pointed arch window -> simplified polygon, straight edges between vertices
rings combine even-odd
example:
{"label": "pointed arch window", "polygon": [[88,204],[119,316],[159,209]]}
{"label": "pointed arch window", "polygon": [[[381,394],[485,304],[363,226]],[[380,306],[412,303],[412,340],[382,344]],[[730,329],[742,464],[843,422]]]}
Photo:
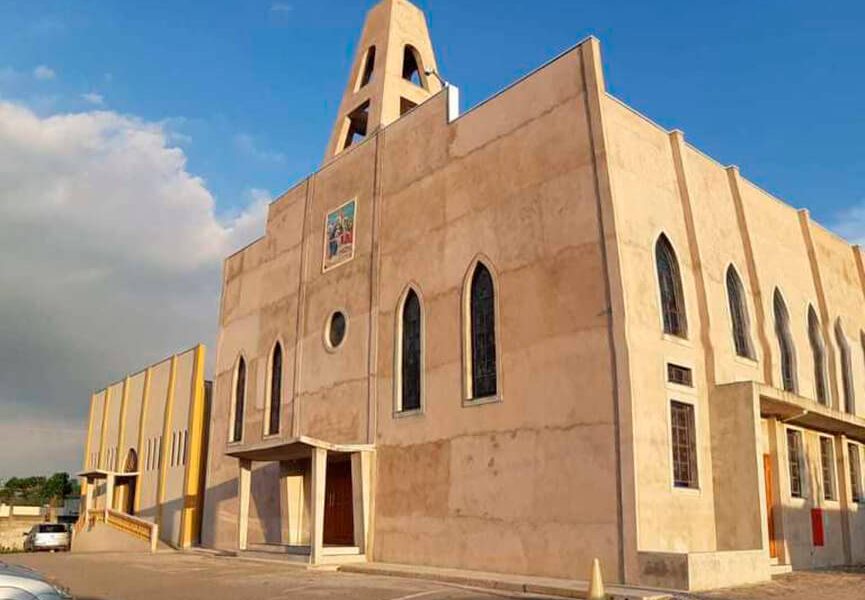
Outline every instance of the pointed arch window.
{"label": "pointed arch window", "polygon": [[808,323],[809,339],[812,351],[814,367],[815,393],[817,401],[822,404],[829,406],[828,397],[826,371],[825,346],[822,335],[820,331],[820,324],[813,306],[809,306],[808,317]]}
{"label": "pointed arch window", "polygon": [[852,376],[852,370],[851,351],[842,327],[840,319],[835,322],[835,333],[840,355],[841,365],[842,385],[844,400],[844,410],[848,413],[855,414],[855,403],[854,390]]}
{"label": "pointed arch window", "polygon": [[399,367],[399,392],[397,408],[399,412],[407,412],[421,410],[422,330],[422,312],[419,298],[414,289],[409,289],[402,306],[401,319],[401,329]]}
{"label": "pointed arch window", "polygon": [[235,374],[235,384],[233,402],[234,417],[232,426],[231,439],[232,442],[241,442],[243,435],[245,394],[246,388],[246,364],[245,359],[241,356],[238,361]]}
{"label": "pointed arch window", "polygon": [[418,51],[414,46],[406,45],[404,50],[402,76],[405,80],[409,81],[427,90],[426,76],[423,66],[422,60]]}
{"label": "pointed arch window", "polygon": [[782,384],[784,390],[795,393],[797,389],[797,382],[795,364],[795,353],[789,326],[789,313],[780,291],[776,288],[773,299],[773,307],[776,335],[778,339],[780,356]]}
{"label": "pointed arch window", "polygon": [[469,371],[471,387],[469,391],[469,399],[477,399],[495,396],[497,392],[497,359],[495,317],[495,293],[493,280],[489,269],[480,261],[476,266],[471,278],[468,301],[469,317],[469,346],[470,367]]}
{"label": "pointed arch window", "polygon": [[283,352],[281,343],[277,342],[274,347],[271,358],[270,380],[268,404],[268,423],[266,435],[275,435],[279,433],[280,425],[280,416],[282,392],[283,362]]}
{"label": "pointed arch window", "polygon": [[662,234],[657,241],[655,250],[657,271],[659,281],[664,333],[684,338],[687,337],[687,321],[679,267],[675,252],[668,238]]}
{"label": "pointed arch window", "polygon": [[734,266],[730,265],[727,270],[726,283],[731,320],[733,339],[737,356],[753,359],[754,355],[750,329],[750,323],[745,296],[744,287]]}

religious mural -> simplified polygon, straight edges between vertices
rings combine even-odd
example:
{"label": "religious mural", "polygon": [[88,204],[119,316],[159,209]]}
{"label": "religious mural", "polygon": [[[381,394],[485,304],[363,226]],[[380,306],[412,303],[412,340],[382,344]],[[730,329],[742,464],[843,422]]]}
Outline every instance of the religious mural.
{"label": "religious mural", "polygon": [[353,199],[328,214],[326,219],[325,228],[324,272],[354,258],[354,248],[356,201]]}

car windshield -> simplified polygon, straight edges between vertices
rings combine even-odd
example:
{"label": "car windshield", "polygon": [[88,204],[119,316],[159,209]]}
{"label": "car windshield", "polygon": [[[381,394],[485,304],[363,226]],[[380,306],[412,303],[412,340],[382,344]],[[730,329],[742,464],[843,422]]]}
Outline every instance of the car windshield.
{"label": "car windshield", "polygon": [[38,526],[38,533],[65,533],[66,529],[65,525],[61,524],[44,524]]}

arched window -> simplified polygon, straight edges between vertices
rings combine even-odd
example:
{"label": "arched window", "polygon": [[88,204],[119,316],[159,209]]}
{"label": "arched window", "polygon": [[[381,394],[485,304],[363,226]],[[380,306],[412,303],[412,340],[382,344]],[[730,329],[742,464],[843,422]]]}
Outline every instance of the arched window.
{"label": "arched window", "polygon": [[844,334],[840,319],[837,319],[835,325],[835,334],[840,354],[841,366],[842,384],[844,399],[844,408],[847,413],[854,414],[855,410],[855,403],[854,390],[852,378],[852,369],[851,352],[845,335]]}
{"label": "arched window", "polygon": [[667,237],[662,234],[658,240],[655,249],[657,270],[660,288],[661,308],[663,319],[664,333],[684,338],[687,334],[687,321],[679,268],[675,253]]}
{"label": "arched window", "polygon": [[776,288],[773,300],[773,307],[776,335],[778,339],[780,355],[782,383],[783,389],[790,392],[796,392],[797,388],[794,347],[792,341],[789,324],[789,314],[780,291]]}
{"label": "arched window", "polygon": [[479,262],[476,266],[470,282],[469,309],[469,332],[471,369],[470,374],[471,389],[469,391],[469,398],[474,399],[496,396],[497,392],[497,371],[495,313],[495,294],[493,280],[490,272],[484,264]]}
{"label": "arched window", "polygon": [[819,321],[813,307],[809,306],[808,317],[808,324],[809,338],[813,356],[815,387],[816,398],[820,403],[829,406],[826,380],[826,372],[825,347],[820,329]]}
{"label": "arched window", "polygon": [[417,49],[410,45],[405,45],[404,50],[402,78],[426,89],[427,87],[426,78],[421,57]]}
{"label": "arched window", "polygon": [[244,409],[246,385],[246,366],[244,358],[241,356],[238,361],[235,376],[234,403],[234,416],[231,439],[232,442],[238,442],[242,440],[243,434]]}
{"label": "arched window", "polygon": [[754,353],[751,339],[749,318],[743,285],[734,267],[730,265],[727,270],[726,283],[734,344],[738,356],[754,359]]}
{"label": "arched window", "polygon": [[279,433],[280,425],[280,415],[282,391],[283,357],[282,345],[278,341],[274,347],[271,359],[270,384],[268,404],[268,420],[267,435],[274,435]]}
{"label": "arched window", "polygon": [[421,406],[421,365],[422,343],[422,317],[419,297],[413,289],[409,289],[402,306],[400,356],[399,367],[400,371],[398,411],[405,412],[419,410]]}

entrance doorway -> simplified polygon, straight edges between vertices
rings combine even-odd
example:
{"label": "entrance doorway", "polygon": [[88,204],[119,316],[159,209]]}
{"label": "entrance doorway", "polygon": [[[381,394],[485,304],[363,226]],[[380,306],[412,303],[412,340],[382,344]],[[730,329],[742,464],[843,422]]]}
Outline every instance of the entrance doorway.
{"label": "entrance doorway", "polygon": [[766,502],[768,526],[769,550],[770,558],[778,558],[778,545],[776,537],[774,508],[775,502],[774,496],[773,475],[771,455],[765,453],[763,458]]}
{"label": "entrance doorway", "polygon": [[340,461],[327,464],[326,479],[323,541],[325,545],[354,546],[353,502],[351,468],[351,460]]}

